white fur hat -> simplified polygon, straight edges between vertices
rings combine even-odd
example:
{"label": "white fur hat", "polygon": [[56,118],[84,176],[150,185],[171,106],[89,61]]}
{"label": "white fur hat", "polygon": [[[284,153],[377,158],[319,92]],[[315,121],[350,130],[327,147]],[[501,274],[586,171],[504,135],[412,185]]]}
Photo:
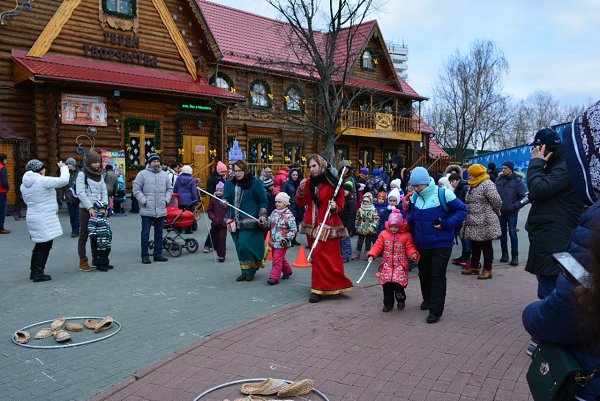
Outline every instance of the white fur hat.
{"label": "white fur hat", "polygon": [[390,183],[390,188],[401,188],[401,180],[398,178],[393,180]]}
{"label": "white fur hat", "polygon": [[184,165],[181,169],[181,173],[183,173],[192,175],[193,174],[193,170],[191,166],[187,165]]}

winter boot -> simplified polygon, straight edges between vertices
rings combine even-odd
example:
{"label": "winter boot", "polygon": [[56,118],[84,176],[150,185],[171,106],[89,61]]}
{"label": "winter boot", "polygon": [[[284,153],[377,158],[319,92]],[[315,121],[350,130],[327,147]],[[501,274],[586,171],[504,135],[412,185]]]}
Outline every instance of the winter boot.
{"label": "winter boot", "polygon": [[510,265],[515,266],[519,265],[518,254],[512,254],[512,259],[511,257]]}
{"label": "winter boot", "polygon": [[479,262],[477,265],[478,266],[474,266],[469,262],[461,272],[461,274],[466,275],[479,275],[479,270],[481,266]]}
{"label": "winter boot", "polygon": [[504,263],[508,262],[508,251],[506,250],[502,250],[502,255],[499,262]]}
{"label": "winter boot", "polygon": [[108,271],[107,263],[107,259],[104,256],[104,251],[102,251],[98,250],[96,254],[95,260],[95,264],[94,265],[98,271],[100,271],[104,272]]}
{"label": "winter boot", "polygon": [[43,252],[38,251],[34,251],[32,255],[31,266],[31,270],[30,279],[34,282],[42,282],[51,280],[51,275],[44,275],[45,263],[47,259],[47,255],[44,255]]}
{"label": "winter boot", "polygon": [[85,272],[88,272],[93,270],[93,269],[88,263],[88,258],[82,258],[81,260],[80,258],[79,269]]}

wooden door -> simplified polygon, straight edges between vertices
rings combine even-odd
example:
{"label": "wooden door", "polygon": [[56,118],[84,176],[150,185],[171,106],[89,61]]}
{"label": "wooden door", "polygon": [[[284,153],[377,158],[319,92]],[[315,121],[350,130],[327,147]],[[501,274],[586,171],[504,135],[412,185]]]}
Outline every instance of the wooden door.
{"label": "wooden door", "polygon": [[209,138],[205,136],[199,136],[183,135],[183,146],[184,152],[182,158],[184,164],[189,164],[193,169],[193,176],[200,179],[199,186],[204,188],[206,186],[206,182],[213,169],[209,164]]}

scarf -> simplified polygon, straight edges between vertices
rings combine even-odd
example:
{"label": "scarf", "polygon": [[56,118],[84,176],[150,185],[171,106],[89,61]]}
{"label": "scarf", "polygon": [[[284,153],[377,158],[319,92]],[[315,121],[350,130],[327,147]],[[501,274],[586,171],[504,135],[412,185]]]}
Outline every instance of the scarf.
{"label": "scarf", "polygon": [[328,182],[325,176],[323,173],[316,177],[311,177],[309,181],[309,187],[312,199],[315,204],[317,209],[320,207],[317,190],[318,185],[322,183],[323,184],[327,184]]}
{"label": "scarf", "polygon": [[487,179],[490,179],[490,177],[486,172],[485,174],[481,174],[480,176],[468,180],[468,184],[469,184],[471,188],[474,188],[481,184],[481,183]]}
{"label": "scarf", "polygon": [[240,180],[237,179],[237,177],[232,178],[232,182],[240,187],[245,190],[249,189],[252,183],[253,179],[252,175],[247,172],[245,172],[244,177]]}
{"label": "scarf", "polygon": [[361,205],[361,209],[365,211],[371,211],[375,209],[375,207],[372,203],[370,204],[365,205],[367,204],[362,203]]}
{"label": "scarf", "polygon": [[92,180],[96,182],[100,182],[102,174],[102,173],[100,168],[92,168],[90,165],[86,164],[83,169],[85,176]]}

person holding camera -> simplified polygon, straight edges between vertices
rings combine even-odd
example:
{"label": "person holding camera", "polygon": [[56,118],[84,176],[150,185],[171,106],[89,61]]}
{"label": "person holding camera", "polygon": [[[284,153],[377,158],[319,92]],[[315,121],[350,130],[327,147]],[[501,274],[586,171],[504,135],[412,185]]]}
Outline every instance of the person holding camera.
{"label": "person holding camera", "polygon": [[525,270],[530,273],[535,274],[538,281],[537,297],[542,299],[552,292],[556,285],[559,269],[557,262],[552,258],[552,254],[566,251],[571,234],[577,225],[583,209],[583,203],[577,194],[569,177],[569,173],[565,159],[562,141],[557,132],[549,128],[544,128],[536,133],[528,169],[527,185],[529,190],[529,198],[532,204],[525,227],[528,232],[530,246],[527,264]]}

